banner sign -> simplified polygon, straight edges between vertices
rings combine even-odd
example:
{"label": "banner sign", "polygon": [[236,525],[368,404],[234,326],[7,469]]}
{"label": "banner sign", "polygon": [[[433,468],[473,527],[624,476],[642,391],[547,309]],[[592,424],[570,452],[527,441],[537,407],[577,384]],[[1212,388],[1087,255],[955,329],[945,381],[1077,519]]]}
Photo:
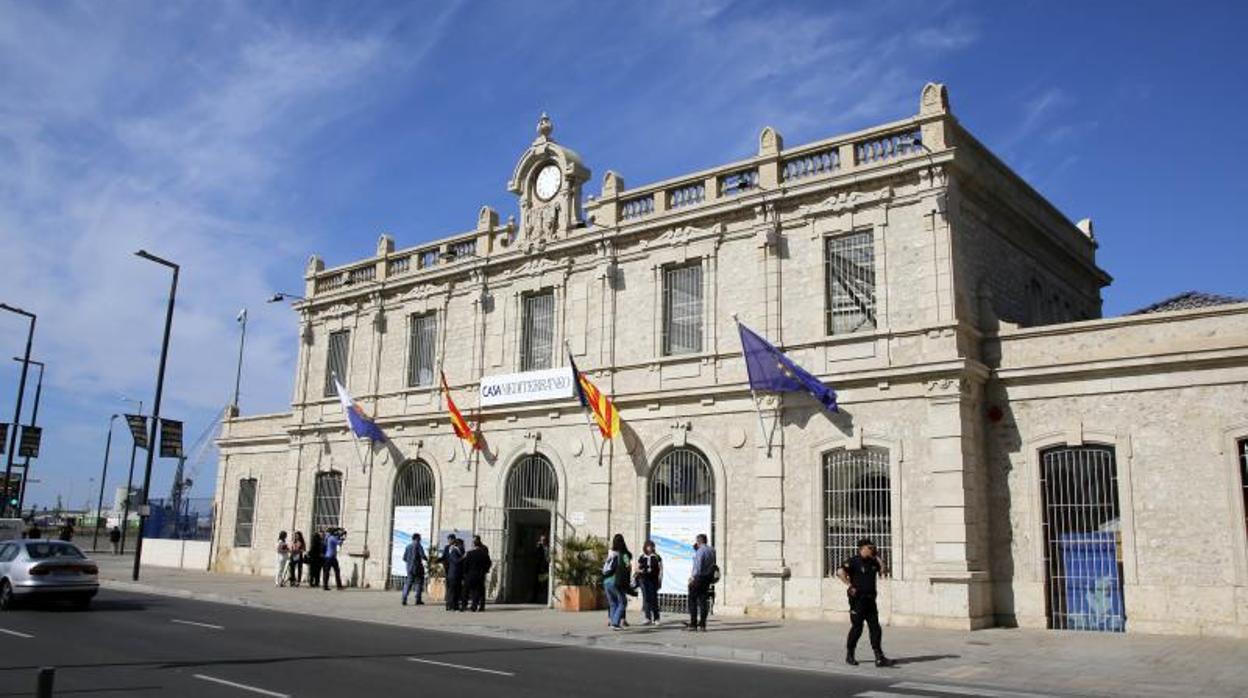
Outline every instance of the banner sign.
{"label": "banner sign", "polygon": [[183,430],[181,421],[160,418],[160,458],[181,458],[183,454],[182,442]]}
{"label": "banner sign", "polygon": [[124,416],[131,431],[134,442],[137,448],[148,449],[147,418],[142,415],[125,414]]}
{"label": "banner sign", "polygon": [[20,432],[18,452],[18,456],[29,458],[37,458],[39,453],[42,428],[35,426],[22,426]]}
{"label": "banner sign", "polygon": [[1125,628],[1123,588],[1118,572],[1116,532],[1091,532],[1089,533],[1063,534],[1060,538],[1061,553],[1065,572],[1065,595],[1068,629],[1123,632]]}
{"label": "banner sign", "polygon": [[663,559],[662,591],[666,594],[682,594],[686,592],[692,569],[693,545],[698,534],[711,535],[712,509],[711,505],[691,505],[687,506],[651,506],[650,511],[650,537],[655,543],[657,552]]}
{"label": "banner sign", "polygon": [[6,423],[0,423],[0,455],[5,455],[8,443],[8,428],[10,426]]}
{"label": "banner sign", "polygon": [[433,510],[431,506],[395,506],[392,531],[390,576],[406,577],[406,564],[403,558],[406,547],[412,540],[412,533],[419,533],[426,553],[431,544]]}
{"label": "banner sign", "polygon": [[480,406],[492,406],[574,398],[573,374],[570,367],[562,367],[521,373],[482,377],[480,384]]}

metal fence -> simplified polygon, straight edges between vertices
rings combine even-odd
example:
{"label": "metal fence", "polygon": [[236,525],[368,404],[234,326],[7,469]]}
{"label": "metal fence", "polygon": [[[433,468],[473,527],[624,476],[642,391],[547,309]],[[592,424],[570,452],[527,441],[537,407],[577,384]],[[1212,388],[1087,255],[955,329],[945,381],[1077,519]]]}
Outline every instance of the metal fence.
{"label": "metal fence", "polygon": [[177,539],[182,540],[210,540],[213,528],[213,498],[204,497],[200,498],[184,498],[177,502],[166,499],[150,499],[150,513],[145,522],[143,532],[145,538]]}

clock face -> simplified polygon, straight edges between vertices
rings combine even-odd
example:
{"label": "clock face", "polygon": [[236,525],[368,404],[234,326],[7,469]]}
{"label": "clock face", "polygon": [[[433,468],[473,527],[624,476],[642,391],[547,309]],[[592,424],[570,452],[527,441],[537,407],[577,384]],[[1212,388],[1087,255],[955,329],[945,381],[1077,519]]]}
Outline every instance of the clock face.
{"label": "clock face", "polygon": [[535,180],[535,192],[538,198],[543,201],[548,201],[554,197],[559,191],[561,184],[561,174],[558,165],[554,164],[548,164],[539,171]]}

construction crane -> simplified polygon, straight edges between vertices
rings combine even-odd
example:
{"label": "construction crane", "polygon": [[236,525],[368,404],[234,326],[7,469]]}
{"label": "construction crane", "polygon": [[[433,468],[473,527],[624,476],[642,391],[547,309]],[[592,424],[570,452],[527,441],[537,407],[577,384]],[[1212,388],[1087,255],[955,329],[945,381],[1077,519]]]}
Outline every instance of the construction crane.
{"label": "construction crane", "polygon": [[[213,444],[219,431],[225,412],[224,408],[217,411],[215,417],[204,429],[190,448],[185,451],[183,457],[179,458],[170,496],[170,501],[175,515],[181,513],[186,495],[190,489],[207,452]],[[189,460],[190,466],[186,467]]]}

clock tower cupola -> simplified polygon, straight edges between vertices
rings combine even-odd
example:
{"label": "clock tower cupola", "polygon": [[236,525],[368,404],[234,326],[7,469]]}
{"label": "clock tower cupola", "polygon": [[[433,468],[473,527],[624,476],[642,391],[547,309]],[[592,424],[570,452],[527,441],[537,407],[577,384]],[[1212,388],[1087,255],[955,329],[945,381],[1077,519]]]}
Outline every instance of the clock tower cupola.
{"label": "clock tower cupola", "polygon": [[555,142],[551,137],[553,123],[544,112],[537,122],[537,137],[521,157],[508,184],[508,190],[517,195],[520,201],[520,239],[531,241],[561,239],[570,235],[575,229],[584,227],[581,208],[582,187],[591,174],[574,151]]}

